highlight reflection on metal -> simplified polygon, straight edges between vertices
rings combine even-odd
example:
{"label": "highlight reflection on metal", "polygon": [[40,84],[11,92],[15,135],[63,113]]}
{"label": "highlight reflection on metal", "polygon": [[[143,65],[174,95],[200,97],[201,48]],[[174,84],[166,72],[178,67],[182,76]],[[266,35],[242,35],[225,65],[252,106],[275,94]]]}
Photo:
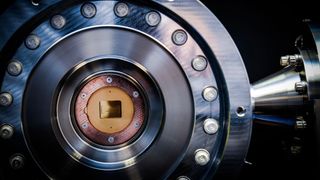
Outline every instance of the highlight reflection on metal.
{"label": "highlight reflection on metal", "polygon": [[[10,158],[13,153],[19,152],[27,163],[24,167],[26,171],[12,174],[9,166],[0,167],[5,172],[4,177],[12,179],[31,178],[74,179],[75,175],[82,178],[99,179],[176,179],[182,177],[188,179],[209,179],[218,172],[226,177],[237,174],[246,155],[251,133],[252,108],[249,81],[240,55],[228,33],[212,13],[199,2],[182,0],[170,1],[163,0],[151,1],[90,1],[83,3],[76,1],[42,0],[36,7],[30,1],[16,1],[0,17],[0,21],[8,25],[0,27],[0,51],[6,56],[0,60],[5,63],[15,61],[21,63],[21,71],[18,66],[14,73],[2,72],[1,92],[12,95],[10,106],[0,106],[0,123],[10,125],[14,130],[14,137],[5,140],[10,144],[0,156],[0,160]],[[82,92],[85,83],[102,74],[114,74],[124,77],[135,86],[125,93],[133,100],[134,112],[140,115],[137,121],[133,121],[116,136],[108,134],[99,139],[99,131],[105,131],[103,125],[91,128],[90,113],[77,113],[80,103],[86,108],[90,103],[91,92]],[[108,99],[101,98],[94,101],[96,105],[105,110]],[[138,130],[128,136],[124,129],[133,127]],[[91,83],[93,89],[99,88],[99,83]],[[106,84],[112,84],[115,79],[106,79]],[[94,114],[100,117],[108,117],[100,112]],[[80,97],[89,101],[78,103]],[[88,119],[88,124],[76,121]],[[87,133],[80,128],[89,129]],[[16,14],[17,9],[23,10]],[[24,28],[23,32],[17,31]]]}

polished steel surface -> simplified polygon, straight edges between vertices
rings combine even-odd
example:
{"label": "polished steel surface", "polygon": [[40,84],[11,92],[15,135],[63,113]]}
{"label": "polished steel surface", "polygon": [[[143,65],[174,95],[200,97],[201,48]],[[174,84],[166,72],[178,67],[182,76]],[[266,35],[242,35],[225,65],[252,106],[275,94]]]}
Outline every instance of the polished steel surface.
{"label": "polished steel surface", "polygon": [[[213,14],[198,1],[191,0],[185,1],[180,0],[172,1],[125,1],[127,7],[116,8],[117,1],[90,1],[94,5],[84,9],[85,5],[77,1],[59,1],[43,0],[35,7],[28,1],[15,2],[1,17],[8,26],[0,28],[0,33],[4,35],[0,42],[2,53],[6,54],[5,62],[11,59],[18,59],[24,68],[21,74],[16,77],[5,74],[0,91],[13,93],[14,99],[13,104],[8,108],[1,108],[0,119],[1,123],[9,123],[16,129],[14,141],[5,151],[12,152],[20,151],[30,164],[24,168],[36,176],[41,176],[39,168],[50,178],[73,178],[74,173],[83,178],[99,179],[103,178],[132,179],[175,179],[179,177],[187,177],[191,179],[209,179],[217,172],[227,177],[236,175],[244,161],[250,140],[252,111],[249,80],[240,55],[229,34]],[[107,71],[126,73],[142,86],[150,105],[148,114],[155,117],[149,119],[145,129],[136,140],[115,148],[109,148],[92,143],[81,136],[71,121],[73,111],[70,104],[80,82],[96,73]],[[194,160],[194,152],[198,149],[203,149],[211,155],[205,166],[197,166]],[[203,128],[203,122],[210,117],[217,120],[219,128],[215,134],[207,134]],[[203,90],[208,87],[216,87],[217,97],[208,102],[203,99]],[[203,57],[209,62],[201,71],[193,67],[193,60],[197,57]],[[61,29],[52,24],[51,19],[56,14],[63,16],[65,20]],[[156,16],[146,16],[151,12],[156,12],[161,18],[159,22]],[[16,173],[12,179],[18,179],[25,174]],[[30,34],[32,38],[26,45],[25,41]],[[239,109],[245,109],[244,113],[239,116]],[[48,148],[54,156],[48,156]],[[61,90],[65,91],[64,95],[57,93]]]}
{"label": "polished steel surface", "polygon": [[257,82],[252,85],[252,96],[254,103],[254,110],[256,114],[273,115],[293,113],[304,112],[304,108],[306,103],[307,96],[296,91],[295,84],[301,81],[300,73],[296,71],[294,67],[288,67],[278,72]]}

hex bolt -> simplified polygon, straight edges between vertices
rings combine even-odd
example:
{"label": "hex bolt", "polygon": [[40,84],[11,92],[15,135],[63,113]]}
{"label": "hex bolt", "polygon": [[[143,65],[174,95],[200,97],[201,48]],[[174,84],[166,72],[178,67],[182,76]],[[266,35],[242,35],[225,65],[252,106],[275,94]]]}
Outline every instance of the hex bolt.
{"label": "hex bolt", "polygon": [[92,18],[96,15],[97,11],[96,6],[92,3],[87,3],[83,4],[81,8],[81,12],[82,16],[84,16],[86,18]]}
{"label": "hex bolt", "polygon": [[125,3],[120,2],[116,4],[114,10],[114,11],[116,15],[116,16],[120,17],[124,17],[128,15],[129,13],[129,8],[127,4]]}
{"label": "hex bolt", "polygon": [[307,92],[308,83],[304,81],[300,81],[302,82],[298,82],[295,84],[295,88],[296,92],[300,93],[301,94],[305,93],[306,92]]}
{"label": "hex bolt", "polygon": [[34,34],[30,35],[26,38],[25,43],[25,45],[28,49],[33,50],[37,49],[40,45],[41,41],[39,37],[36,35],[32,35]]}
{"label": "hex bolt", "polygon": [[18,170],[24,167],[25,161],[25,159],[23,155],[19,154],[17,154],[13,155],[9,160],[9,163],[12,169],[17,170]]}
{"label": "hex bolt", "polygon": [[172,38],[172,39],[174,43],[175,44],[179,46],[184,45],[187,41],[188,37],[187,33],[183,30],[177,30],[173,33]]}
{"label": "hex bolt", "polygon": [[185,176],[180,176],[176,179],[179,180],[189,180],[191,179]]}
{"label": "hex bolt", "polygon": [[152,12],[147,13],[145,17],[145,19],[148,25],[151,26],[156,26],[161,22],[161,18],[160,14],[154,11],[150,11]]}
{"label": "hex bolt", "polygon": [[204,89],[202,94],[204,99],[209,102],[211,102],[215,100],[216,100],[217,96],[218,98],[218,93],[216,89],[217,88],[212,87],[208,87]]}
{"label": "hex bolt", "polygon": [[195,58],[192,60],[192,66],[194,70],[198,71],[202,71],[206,69],[208,63],[206,58],[202,56],[199,56]]}
{"label": "hex bolt", "polygon": [[208,164],[210,160],[210,154],[207,150],[203,149],[199,149],[195,151],[195,161],[197,165],[204,166]]}
{"label": "hex bolt", "polygon": [[14,132],[14,131],[13,127],[7,124],[5,124],[1,126],[0,131],[0,137],[3,139],[9,139],[13,136]]}
{"label": "hex bolt", "polygon": [[51,19],[50,24],[51,22],[51,25],[53,28],[58,30],[63,28],[66,24],[66,19],[61,15],[54,15]]}
{"label": "hex bolt", "polygon": [[6,107],[11,105],[13,101],[13,98],[11,94],[9,93],[3,92],[5,93],[1,93],[0,96],[0,106],[2,106]]}
{"label": "hex bolt", "polygon": [[284,67],[291,65],[296,66],[301,64],[303,59],[302,60],[302,56],[298,54],[294,55],[290,55],[282,56],[280,60],[280,65]]}
{"label": "hex bolt", "polygon": [[204,131],[208,134],[211,135],[216,134],[219,129],[219,125],[218,121],[212,118],[209,118],[205,120],[203,124]]}
{"label": "hex bolt", "polygon": [[18,61],[15,60],[11,61],[8,65],[7,70],[8,74],[12,75],[13,76],[17,76],[21,74],[23,67],[21,63]]}

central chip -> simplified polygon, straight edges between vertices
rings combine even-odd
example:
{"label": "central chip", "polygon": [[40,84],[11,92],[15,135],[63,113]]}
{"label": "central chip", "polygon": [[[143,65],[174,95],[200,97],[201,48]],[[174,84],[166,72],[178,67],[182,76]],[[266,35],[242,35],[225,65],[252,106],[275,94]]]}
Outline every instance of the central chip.
{"label": "central chip", "polygon": [[89,99],[87,107],[87,112],[88,118],[91,124],[98,130],[104,133],[111,134],[119,132],[123,130],[130,124],[133,119],[134,111],[134,105],[132,100],[130,96],[126,92],[121,89],[117,87],[103,87],[94,92]]}

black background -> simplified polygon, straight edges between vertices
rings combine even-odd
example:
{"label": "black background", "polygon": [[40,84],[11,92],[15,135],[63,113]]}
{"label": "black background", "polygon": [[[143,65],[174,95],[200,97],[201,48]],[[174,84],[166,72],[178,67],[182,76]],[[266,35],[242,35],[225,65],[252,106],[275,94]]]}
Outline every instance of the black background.
{"label": "black background", "polygon": [[[245,63],[249,76],[251,82],[254,82],[271,74],[281,69],[280,64],[280,56],[297,53],[294,43],[296,38],[301,34],[305,27],[301,20],[310,19],[316,22],[320,17],[320,6],[316,5],[317,1],[306,0],[302,1],[290,1],[292,2],[269,0],[246,1],[236,0],[203,0],[202,2],[215,14],[224,25],[231,35],[239,49]],[[254,123],[251,144],[247,160],[253,165],[246,165],[240,179],[298,179],[315,180],[320,179],[317,175],[316,156],[316,147],[313,134],[311,132],[311,128],[308,133],[302,132],[297,132],[292,127],[278,126],[272,126]],[[294,144],[302,144],[302,149],[300,154],[295,155],[291,153],[290,148]],[[301,142],[296,142],[294,137],[302,137]]]}

